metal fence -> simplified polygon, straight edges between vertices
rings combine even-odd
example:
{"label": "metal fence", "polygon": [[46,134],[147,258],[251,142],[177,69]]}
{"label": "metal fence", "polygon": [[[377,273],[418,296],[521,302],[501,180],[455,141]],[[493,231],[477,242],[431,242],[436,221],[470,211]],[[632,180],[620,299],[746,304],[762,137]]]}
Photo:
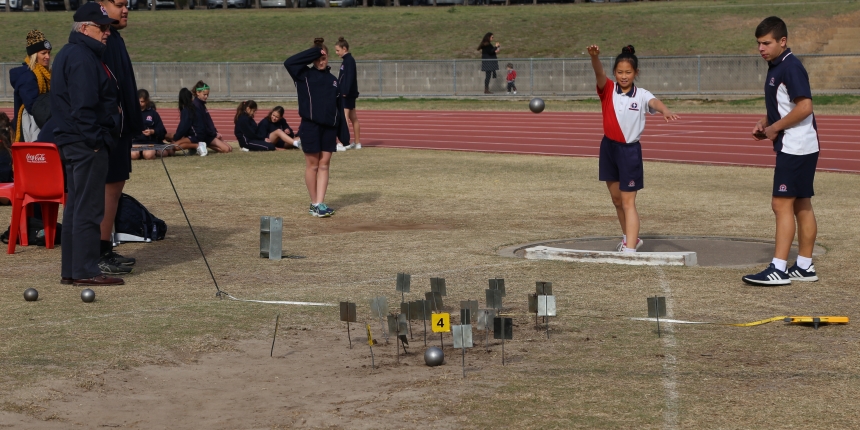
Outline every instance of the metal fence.
{"label": "metal fence", "polygon": [[[211,88],[210,100],[263,99],[285,99],[296,97],[293,82],[281,63],[138,63],[134,65],[138,86],[149,90],[152,98],[174,100],[180,88],[193,86],[199,79],[205,81]],[[758,56],[688,56],[684,57],[641,57],[638,84],[656,94],[666,96],[756,95],[761,95],[768,65]],[[358,61],[358,86],[362,97],[460,97],[483,96],[485,74],[481,70],[481,60],[418,60],[390,61]],[[517,73],[516,86],[520,95],[538,95],[546,97],[595,97],[594,75],[588,58],[557,59],[500,59],[496,80],[491,78],[490,91],[505,94],[505,64],[512,63]],[[813,92],[817,94],[860,94],[860,54],[847,55],[798,55],[809,73]],[[0,100],[12,100],[13,92],[8,79],[8,70],[20,64],[1,63]],[[606,71],[611,71],[612,58],[603,58]],[[333,73],[337,73],[339,63],[330,62]]]}

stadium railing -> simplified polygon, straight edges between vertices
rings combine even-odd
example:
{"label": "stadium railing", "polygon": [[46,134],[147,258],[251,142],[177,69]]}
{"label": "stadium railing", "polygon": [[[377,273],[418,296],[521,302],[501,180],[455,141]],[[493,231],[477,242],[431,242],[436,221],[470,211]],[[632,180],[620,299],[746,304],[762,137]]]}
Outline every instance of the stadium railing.
{"label": "stadium railing", "polygon": [[[148,63],[138,62],[134,64],[138,87],[149,89],[152,98],[173,100],[181,87],[190,87],[200,79],[211,86],[210,100],[267,99],[288,99],[296,97],[293,82],[281,63]],[[758,55],[640,57],[640,74],[636,83],[656,94],[664,96],[758,96],[762,95],[767,65]],[[397,97],[434,98],[483,96],[484,74],[481,70],[481,60],[388,60],[384,61],[358,61],[358,86],[362,97]],[[518,95],[579,98],[595,96],[593,72],[588,58],[538,58],[520,59],[498,58],[497,78],[491,80],[490,89],[496,95],[505,95],[505,65],[512,62],[517,73]],[[817,94],[860,94],[860,54],[846,55],[798,55],[809,72],[813,92]],[[0,66],[0,100],[9,101],[13,99],[13,90],[9,84],[8,71],[20,64],[3,62]],[[610,72],[613,58],[607,57],[602,59],[605,67]],[[339,62],[332,61],[332,73],[337,73]]]}

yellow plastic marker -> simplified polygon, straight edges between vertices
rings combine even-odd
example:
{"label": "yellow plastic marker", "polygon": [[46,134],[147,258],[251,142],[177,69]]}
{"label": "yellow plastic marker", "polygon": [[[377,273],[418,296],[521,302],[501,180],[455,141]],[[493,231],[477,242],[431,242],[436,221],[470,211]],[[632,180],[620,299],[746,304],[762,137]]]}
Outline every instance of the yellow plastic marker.
{"label": "yellow plastic marker", "polygon": [[436,333],[446,333],[451,331],[450,324],[450,313],[436,313],[431,315],[431,323],[432,331]]}
{"label": "yellow plastic marker", "polygon": [[375,345],[377,343],[372,337],[371,329],[369,324],[366,324],[367,335],[368,341],[368,345],[371,346]]}

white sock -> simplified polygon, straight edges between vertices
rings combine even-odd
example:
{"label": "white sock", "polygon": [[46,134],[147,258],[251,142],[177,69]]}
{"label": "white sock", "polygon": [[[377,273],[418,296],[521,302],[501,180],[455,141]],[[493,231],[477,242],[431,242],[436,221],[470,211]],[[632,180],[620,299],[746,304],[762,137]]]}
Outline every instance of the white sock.
{"label": "white sock", "polygon": [[623,234],[622,237],[622,242],[625,243],[627,242],[627,238],[626,234]]}
{"label": "white sock", "polygon": [[787,261],[776,258],[773,258],[772,263],[776,268],[777,269],[783,272],[785,272],[786,271]]}
{"label": "white sock", "polygon": [[797,262],[796,263],[798,267],[804,270],[808,270],[809,268],[812,264],[812,259],[813,258],[809,257],[798,256],[797,258]]}
{"label": "white sock", "polygon": [[633,253],[637,252],[635,248],[630,248],[624,247],[623,250],[623,252],[628,252]]}

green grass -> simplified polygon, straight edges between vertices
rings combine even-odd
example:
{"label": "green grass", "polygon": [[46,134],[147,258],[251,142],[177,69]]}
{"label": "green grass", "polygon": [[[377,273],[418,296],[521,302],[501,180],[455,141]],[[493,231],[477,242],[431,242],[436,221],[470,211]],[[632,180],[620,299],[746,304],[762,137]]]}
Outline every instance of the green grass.
{"label": "green grass", "polygon": [[[738,322],[785,314],[856,315],[857,218],[860,196],[860,175],[817,173],[815,205],[820,241],[829,251],[815,261],[823,280],[813,285],[760,289],[745,287],[739,279],[752,268],[623,266],[508,259],[495,254],[500,247],[542,239],[618,234],[618,225],[604,185],[595,179],[596,159],[366,148],[337,157],[332,166],[332,181],[327,199],[339,214],[325,221],[306,214],[307,195],[302,183],[303,157],[298,151],[220,155],[168,159],[171,174],[221,288],[241,298],[334,302],[348,299],[359,304],[360,322],[368,321],[367,299],[384,294],[395,307],[393,273],[413,273],[411,300],[424,291],[431,275],[448,279],[448,304],[481,297],[488,278],[502,275],[507,281],[506,307],[516,320],[515,340],[506,344],[510,363],[502,368],[497,345],[492,354],[469,350],[469,379],[437,380],[414,360],[408,368],[385,362],[384,371],[404,375],[411,388],[436,397],[446,413],[463,419],[463,428],[660,428],[665,426],[666,378],[676,384],[678,428],[858,428],[860,405],[849,393],[860,375],[856,323],[816,330],[777,323],[761,327],[687,326],[674,328],[672,344],[657,338],[653,326],[624,319],[645,314],[645,297],[665,293],[679,319]],[[203,353],[230,351],[243,339],[270,340],[273,316],[281,311],[281,328],[309,327],[343,333],[334,308],[284,307],[214,299],[213,286],[159,161],[139,161],[125,189],[168,223],[168,238],[160,243],[122,245],[120,252],[139,258],[136,270],[123,287],[100,288],[95,304],[81,304],[78,289],[59,285],[59,249],[19,248],[17,254],[0,256],[4,275],[0,283],[0,410],[49,418],[54,410],[46,397],[14,395],[59,380],[72,380],[85,390],[104,369],[126,369],[145,364],[170,365],[190,362]],[[774,230],[768,190],[773,177],[770,169],[646,162],[649,184],[637,200],[645,234],[724,235],[769,238]],[[552,281],[560,304],[551,339],[532,329],[532,317],[526,314],[525,294],[534,291],[534,280]],[[308,258],[275,262],[258,258],[259,215],[284,216],[284,249]],[[342,421],[349,428],[379,428],[379,417],[367,416]],[[25,303],[20,293],[30,286],[40,290],[40,302]],[[354,348],[344,365],[363,362],[364,348]],[[436,404],[410,404],[411,408],[432,411]],[[345,338],[320,348],[345,348]],[[9,206],[2,206],[0,219],[10,219]],[[435,225],[432,229],[406,229],[416,225]],[[224,416],[248,412],[224,409]],[[105,389],[117,387],[115,381],[105,381]],[[552,211],[534,211],[551,203]],[[319,398],[334,405],[340,399]]]}
{"label": "green grass", "polygon": [[[837,2],[769,2],[763,5],[751,0],[733,1],[640,2],[627,4],[518,5],[510,7],[460,7],[228,10],[132,11],[129,18],[130,26],[123,33],[134,61],[231,61],[282,61],[289,55],[307,47],[315,36],[323,36],[332,45],[339,35],[347,38],[357,59],[412,59],[479,58],[476,47],[484,32],[493,31],[502,46],[501,55],[507,57],[583,57],[586,45],[598,43],[609,55],[632,43],[640,55],[751,54],[756,51],[752,31],[762,18],[777,13],[788,22],[792,43],[807,46],[799,52],[813,52],[828,40],[828,30],[843,20],[856,22],[860,5],[857,1]],[[63,12],[46,13],[16,13],[4,17],[0,32],[0,62],[19,61],[23,57],[26,31],[39,27],[56,47],[62,46],[67,39],[71,16]]]}

